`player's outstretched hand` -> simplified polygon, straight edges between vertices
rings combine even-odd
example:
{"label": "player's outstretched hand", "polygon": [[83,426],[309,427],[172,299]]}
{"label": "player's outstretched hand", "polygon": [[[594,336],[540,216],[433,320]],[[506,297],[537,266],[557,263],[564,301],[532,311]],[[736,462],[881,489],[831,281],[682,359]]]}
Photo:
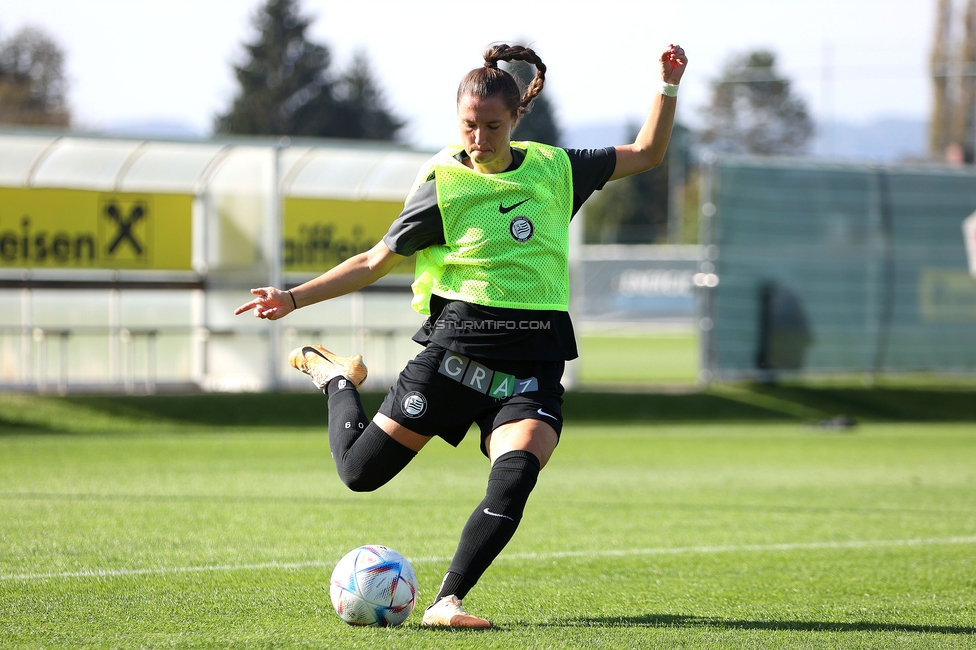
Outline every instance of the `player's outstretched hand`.
{"label": "player's outstretched hand", "polygon": [[234,313],[238,315],[248,311],[253,310],[255,317],[263,319],[276,320],[281,318],[294,311],[294,305],[288,293],[273,287],[252,288],[250,292],[257,297],[237,308]]}
{"label": "player's outstretched hand", "polygon": [[674,84],[678,84],[687,66],[688,60],[683,48],[679,45],[671,44],[662,54],[660,59],[662,78],[666,83]]}

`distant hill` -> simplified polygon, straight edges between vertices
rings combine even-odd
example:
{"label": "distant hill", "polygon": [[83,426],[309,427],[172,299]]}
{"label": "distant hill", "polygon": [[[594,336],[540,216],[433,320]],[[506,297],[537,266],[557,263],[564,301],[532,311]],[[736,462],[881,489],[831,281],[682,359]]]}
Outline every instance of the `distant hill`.
{"label": "distant hill", "polygon": [[121,121],[105,125],[98,130],[109,135],[122,136],[138,136],[148,138],[199,138],[208,135],[197,128],[185,122],[176,119],[160,118],[146,118]]}
{"label": "distant hill", "polygon": [[[817,126],[810,153],[811,157],[848,161],[891,162],[925,159],[927,155],[928,123],[922,118],[879,118],[866,123],[829,122]],[[564,146],[571,148],[598,148],[625,143],[634,126],[626,122],[606,122],[579,125],[565,128],[563,135]]]}
{"label": "distant hill", "polygon": [[[877,118],[867,123],[829,122],[817,125],[810,152],[811,157],[846,161],[889,162],[925,159],[927,155],[928,123],[922,118],[892,118]],[[639,125],[635,119],[631,121],[589,123],[566,127],[562,135],[563,145],[569,148],[598,148],[623,144]],[[122,121],[104,126],[100,131],[113,135],[172,138],[200,138],[209,135],[194,126],[176,119],[158,118],[148,118]]]}
{"label": "distant hill", "polygon": [[861,160],[877,162],[896,162],[906,160],[918,160],[927,158],[928,142],[928,124],[924,119],[901,118],[882,118],[863,124],[855,124],[843,122],[828,122],[817,126],[812,149],[813,157],[848,160]]}

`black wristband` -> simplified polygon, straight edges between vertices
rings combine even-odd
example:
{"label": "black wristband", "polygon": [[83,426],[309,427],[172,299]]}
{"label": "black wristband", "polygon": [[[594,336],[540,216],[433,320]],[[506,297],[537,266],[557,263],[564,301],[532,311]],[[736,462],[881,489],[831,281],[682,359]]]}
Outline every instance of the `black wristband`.
{"label": "black wristband", "polygon": [[290,290],[286,290],[286,293],[290,296],[293,303],[293,310],[297,310],[298,309],[297,304],[297,302],[294,296],[291,292]]}

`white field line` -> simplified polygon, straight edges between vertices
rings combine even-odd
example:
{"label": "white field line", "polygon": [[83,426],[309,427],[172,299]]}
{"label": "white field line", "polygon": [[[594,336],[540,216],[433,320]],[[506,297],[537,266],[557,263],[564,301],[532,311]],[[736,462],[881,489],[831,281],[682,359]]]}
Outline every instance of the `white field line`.
{"label": "white field line", "polygon": [[[576,551],[541,553],[523,553],[503,554],[495,561],[611,557],[694,554],[711,554],[741,552],[769,552],[803,550],[870,549],[875,548],[970,544],[976,544],[976,536],[939,538],[891,540],[863,540],[752,545],[699,546],[666,548],[620,549],[597,551]],[[15,574],[0,575],[0,581],[25,581],[59,579],[117,577],[195,573],[264,570],[270,569],[287,570],[298,570],[308,568],[318,568],[333,569],[334,563],[319,561],[293,562],[292,563],[272,562],[251,564],[132,569],[107,569],[72,572]],[[451,562],[452,557],[427,557],[423,558],[409,558],[412,564]]]}

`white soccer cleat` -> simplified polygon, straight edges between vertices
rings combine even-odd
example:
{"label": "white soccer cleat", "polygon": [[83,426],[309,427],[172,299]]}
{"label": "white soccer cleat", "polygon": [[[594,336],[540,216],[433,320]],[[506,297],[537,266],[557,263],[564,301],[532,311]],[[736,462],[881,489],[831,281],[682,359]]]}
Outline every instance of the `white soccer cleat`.
{"label": "white soccer cleat", "polygon": [[353,382],[357,387],[361,386],[367,376],[367,368],[363,362],[362,356],[358,354],[350,358],[341,357],[316,344],[298,347],[289,354],[289,362],[291,366],[310,376],[314,384],[321,389],[325,389],[329,381],[335,377],[344,376]]}
{"label": "white soccer cleat", "polygon": [[442,598],[425,611],[422,622],[422,626],[480,629],[486,629],[491,628],[491,624],[488,620],[468,614],[461,606],[461,602],[454,594]]}

